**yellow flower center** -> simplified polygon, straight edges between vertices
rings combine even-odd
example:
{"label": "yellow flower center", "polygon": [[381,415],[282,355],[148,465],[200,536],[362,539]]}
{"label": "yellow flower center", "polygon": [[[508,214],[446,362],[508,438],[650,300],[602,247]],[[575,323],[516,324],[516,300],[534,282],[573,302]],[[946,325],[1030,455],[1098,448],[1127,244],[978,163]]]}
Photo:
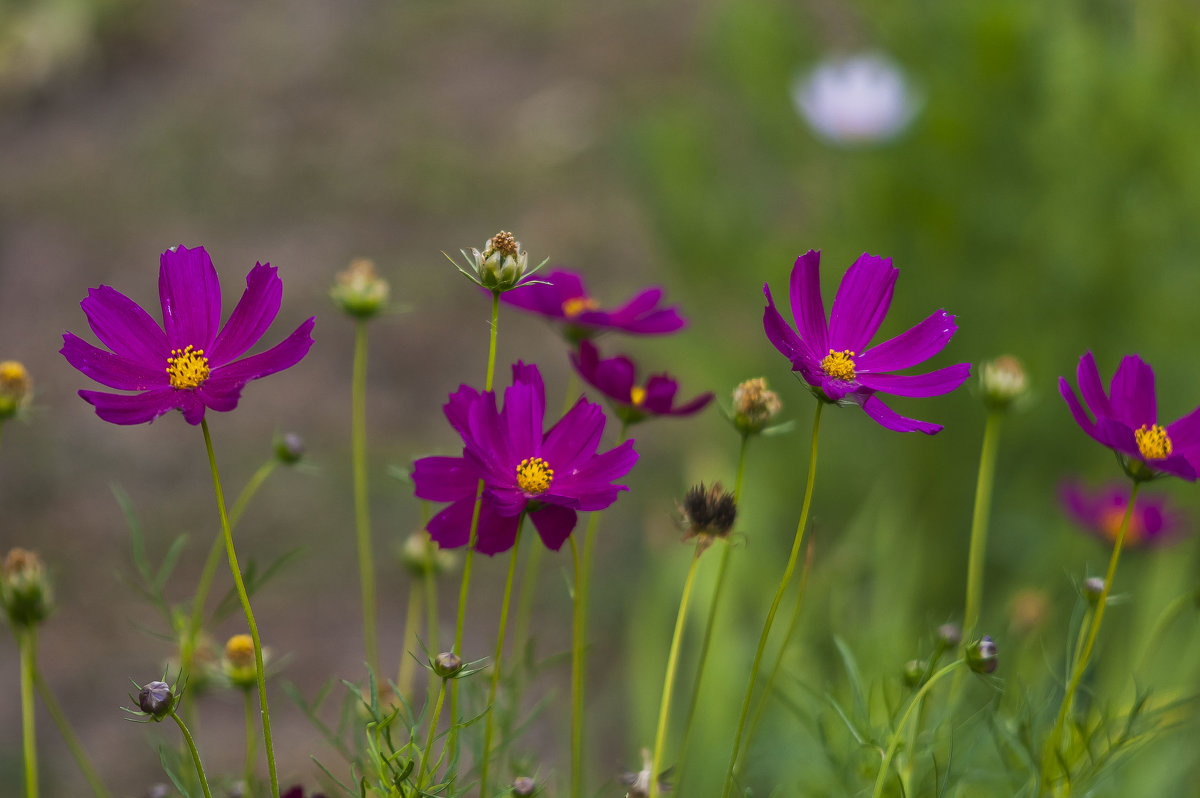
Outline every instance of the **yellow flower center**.
{"label": "yellow flower center", "polygon": [[517,466],[517,476],[518,484],[522,491],[529,494],[541,494],[547,491],[553,481],[554,471],[544,459],[537,457],[523,459]]}
{"label": "yellow flower center", "polygon": [[208,378],[210,371],[208,359],[204,355],[204,351],[195,349],[191,344],[184,349],[178,349],[172,350],[167,360],[167,372],[169,376],[171,387],[178,389],[193,389],[199,386]]}
{"label": "yellow flower center", "polygon": [[1171,455],[1173,448],[1172,443],[1165,429],[1156,424],[1149,427],[1143,425],[1134,433],[1136,442],[1143,457],[1148,460],[1154,460],[1165,459]]}
{"label": "yellow flower center", "polygon": [[847,381],[853,381],[856,375],[853,357],[856,353],[849,350],[844,350],[840,352],[830,349],[828,354],[821,362],[821,367],[827,375],[836,379]]}
{"label": "yellow flower center", "polygon": [[567,318],[572,319],[578,316],[583,312],[596,310],[598,306],[595,300],[590,297],[583,296],[566,299],[562,304],[562,308],[564,313]]}
{"label": "yellow flower center", "polygon": [[631,388],[631,403],[635,406],[641,406],[646,396],[646,389],[636,385]]}
{"label": "yellow flower center", "polygon": [[252,636],[245,634],[238,634],[233,636],[227,641],[225,649],[225,657],[233,665],[237,667],[245,667],[256,666],[254,654],[254,650]]}

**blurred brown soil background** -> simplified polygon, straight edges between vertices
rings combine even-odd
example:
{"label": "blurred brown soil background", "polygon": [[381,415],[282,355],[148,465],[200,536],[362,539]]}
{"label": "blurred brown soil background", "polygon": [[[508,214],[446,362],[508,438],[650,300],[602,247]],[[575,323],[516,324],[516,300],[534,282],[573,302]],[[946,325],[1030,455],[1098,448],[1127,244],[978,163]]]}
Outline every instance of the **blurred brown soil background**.
{"label": "blurred brown soil background", "polygon": [[[78,304],[92,285],[111,284],[158,315],[157,254],[176,243],[207,246],[222,277],[227,315],[256,259],[277,265],[285,286],[283,310],[265,341],[272,344],[310,315],[318,316],[310,357],[290,371],[248,386],[236,413],[209,415],[230,501],[269,452],[273,433],[295,430],[307,443],[313,471],[277,471],[236,530],[241,557],[263,562],[299,545],[307,552],[253,601],[265,642],[285,663],[282,675],[311,696],[328,677],[358,679],[363,672],[348,449],[351,324],[332,310],[325,295],[335,273],[356,256],[372,257],[406,311],[373,324],[370,367],[371,486],[384,662],[398,664],[408,579],[392,551],[417,524],[418,510],[407,487],[385,472],[423,454],[454,450],[439,404],[460,381],[480,383],[486,356],[487,305],[439,254],[481,244],[500,228],[514,230],[532,257],[582,270],[601,297],[619,301],[643,284],[660,283],[687,305],[682,273],[663,263],[615,159],[615,122],[656,101],[686,60],[691,4],[348,2],[84,4],[5,42],[0,111],[0,357],[24,361],[37,385],[27,423],[6,424],[0,456],[0,548],[33,547],[49,562],[57,585],[57,610],[40,636],[42,670],[114,794],[135,797],[163,778],[155,747],[175,743],[174,729],[129,724],[121,711],[131,684],[159,678],[170,645],[146,632],[163,623],[118,577],[132,575],[127,529],[111,487],[128,491],[156,562],[179,533],[190,541],[168,593],[180,602],[189,596],[217,526],[201,433],[173,413],[150,425],[122,428],[101,422],[74,392],[94,386],[57,355],[64,329],[94,341]],[[594,760],[614,769],[638,744],[618,739],[623,713],[606,665],[619,638],[620,614],[599,611],[620,580],[606,575],[597,585],[592,691],[597,706]],[[316,784],[313,752],[341,773],[340,763],[276,686],[272,706],[283,783]],[[237,772],[243,747],[240,698],[231,693],[203,697],[197,738],[211,773]],[[556,337],[538,320],[509,313],[501,321],[499,372],[519,356],[543,364],[556,407],[567,363]],[[11,794],[21,774],[16,645],[7,633],[0,640],[0,793]],[[543,653],[567,649],[570,610],[559,572],[570,560],[548,558],[538,599]],[[38,713],[45,796],[81,795],[88,791],[47,715]],[[503,561],[479,562],[468,638],[490,653]],[[555,714],[528,739],[549,770],[565,771],[565,715]],[[660,427],[642,477],[676,467],[679,438],[719,423],[711,418],[689,431]],[[666,525],[664,507],[639,511],[631,503],[613,535],[644,537],[629,515],[643,512],[653,527]],[[458,574],[442,583],[443,637],[451,633]],[[602,546],[597,573],[618,574],[619,551]],[[29,4],[0,3],[0,25],[12,25]],[[565,665],[534,690],[567,692]],[[243,629],[237,613],[216,630],[219,641]]]}

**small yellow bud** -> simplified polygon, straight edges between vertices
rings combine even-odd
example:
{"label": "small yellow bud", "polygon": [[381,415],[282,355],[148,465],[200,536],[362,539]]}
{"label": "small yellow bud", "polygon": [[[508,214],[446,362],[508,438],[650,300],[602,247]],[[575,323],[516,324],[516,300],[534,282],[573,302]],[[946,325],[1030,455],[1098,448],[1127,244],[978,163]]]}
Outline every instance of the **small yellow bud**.
{"label": "small yellow bud", "polygon": [[249,689],[257,685],[257,667],[252,636],[246,634],[239,634],[231,636],[226,644],[221,669],[232,685],[244,689]]}
{"label": "small yellow bud", "polygon": [[0,422],[15,415],[27,406],[32,396],[32,381],[24,365],[17,361],[2,361],[0,365]]}

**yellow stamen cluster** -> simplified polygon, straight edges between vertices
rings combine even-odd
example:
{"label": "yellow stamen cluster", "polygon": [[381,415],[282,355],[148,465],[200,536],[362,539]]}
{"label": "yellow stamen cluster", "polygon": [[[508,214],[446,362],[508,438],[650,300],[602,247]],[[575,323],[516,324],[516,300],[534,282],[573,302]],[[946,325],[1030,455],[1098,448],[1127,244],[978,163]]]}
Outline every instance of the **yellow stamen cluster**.
{"label": "yellow stamen cluster", "polygon": [[595,300],[590,297],[583,296],[566,299],[562,304],[562,308],[566,317],[572,319],[578,316],[584,312],[596,310],[598,306]]}
{"label": "yellow stamen cluster", "polygon": [[518,245],[513,234],[506,231],[499,231],[489,242],[491,248],[507,255],[516,256],[518,253]]}
{"label": "yellow stamen cluster", "polygon": [[178,389],[193,389],[199,386],[209,377],[210,371],[209,363],[202,350],[195,349],[191,344],[184,349],[176,349],[171,351],[171,355],[167,360],[168,365],[166,369],[170,379],[171,387]]}
{"label": "yellow stamen cluster", "polygon": [[631,389],[631,403],[636,407],[641,406],[645,399],[646,393],[646,388],[634,385]]}
{"label": "yellow stamen cluster", "polygon": [[518,465],[517,470],[518,485],[526,494],[541,494],[547,491],[553,481],[554,471],[545,460],[539,457],[523,459]]}
{"label": "yellow stamen cluster", "polygon": [[1143,425],[1134,433],[1136,442],[1143,457],[1148,460],[1156,460],[1168,458],[1172,453],[1173,445],[1165,429],[1156,424],[1149,427]]}
{"label": "yellow stamen cluster", "polygon": [[855,365],[853,358],[856,353],[849,350],[837,351],[830,349],[828,354],[821,362],[821,367],[827,375],[836,379],[847,381],[852,381],[856,378]]}

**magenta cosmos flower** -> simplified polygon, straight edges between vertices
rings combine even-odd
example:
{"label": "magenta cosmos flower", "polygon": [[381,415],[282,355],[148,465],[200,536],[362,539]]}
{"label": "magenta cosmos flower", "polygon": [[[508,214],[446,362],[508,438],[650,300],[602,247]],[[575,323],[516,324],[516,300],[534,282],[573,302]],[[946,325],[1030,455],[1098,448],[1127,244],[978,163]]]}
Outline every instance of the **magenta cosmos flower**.
{"label": "magenta cosmos flower", "polygon": [[1065,378],[1059,377],[1059,389],[1078,425],[1093,439],[1115,451],[1128,475],[1139,482],[1166,473],[1191,481],[1197,480],[1197,472],[1193,461],[1200,453],[1200,407],[1164,428],[1158,423],[1154,371],[1135,354],[1123,358],[1111,381],[1109,393],[1105,393],[1093,355],[1089,352],[1080,358],[1077,370],[1077,382],[1086,410]]}
{"label": "magenta cosmos flower", "polygon": [[570,352],[571,362],[583,380],[610,399],[618,416],[628,425],[652,416],[687,416],[702,410],[714,397],[710,391],[678,405],[674,404],[679,383],[666,374],[652,374],[643,385],[637,382],[637,367],[631,359],[623,355],[605,359],[601,358],[597,349],[588,339],[580,342],[579,350]]}
{"label": "magenta cosmos flower", "polygon": [[477,550],[490,555],[508,550],[515,542],[520,515],[526,512],[544,543],[551,550],[558,550],[576,527],[577,511],[598,511],[610,506],[627,486],[611,484],[629,472],[639,458],[630,440],[600,455],[596,452],[607,421],[602,408],[582,397],[556,425],[544,432],[545,388],[538,367],[517,362],[513,367],[513,384],[505,390],[503,410],[498,410],[495,392],[480,392],[463,384],[442,409],[453,427],[461,436],[464,444],[462,457],[430,456],[415,461],[412,477],[418,499],[452,503],[431,519],[427,527],[432,539],[445,548],[467,546],[479,479],[486,484],[477,529]]}
{"label": "magenta cosmos flower", "polygon": [[306,321],[281,343],[262,353],[238,359],[261,338],[274,320],[281,306],[282,286],[275,267],[257,263],[247,276],[245,291],[225,325],[221,327],[221,293],[217,273],[205,248],[179,247],[165,251],[160,258],[159,292],[164,324],[161,328],[144,309],[108,285],[92,289],[81,304],[91,329],[110,352],[92,345],[67,331],[61,353],[76,369],[107,387],[136,393],[122,394],[83,390],[78,395],[94,406],[100,419],[123,425],[147,423],[172,409],[180,409],[188,423],[195,425],[203,420],[206,407],[220,412],[234,410],[245,383],[287,369],[301,360],[312,346],[313,317]]}
{"label": "magenta cosmos flower", "polygon": [[[1092,534],[1110,543],[1115,541],[1127,509],[1130,491],[1127,485],[1111,484],[1099,489],[1091,489],[1078,482],[1067,482],[1060,487],[1059,496],[1062,507],[1075,522]],[[1186,521],[1185,515],[1170,504],[1165,496],[1142,493],[1137,497],[1126,534],[1126,546],[1149,547],[1171,542],[1181,537]]]}
{"label": "magenta cosmos flower", "polygon": [[812,249],[795,261],[790,280],[790,302],[797,330],[791,328],[776,309],[767,283],[763,287],[768,302],[764,313],[764,328],[769,341],[791,361],[792,370],[801,376],[820,400],[837,403],[854,402],[883,427],[902,432],[919,431],[931,435],[943,429],[940,425],[902,417],[878,399],[876,392],[915,397],[930,397],[945,394],[959,387],[969,375],[970,365],[963,363],[915,376],[890,373],[918,365],[941,351],[958,328],[952,315],[941,309],[909,330],[873,347],[867,347],[888,312],[898,271],[890,264],[892,260],[863,253],[844,275],[833,303],[830,319],[826,319],[819,278],[820,253]]}
{"label": "magenta cosmos flower", "polygon": [[501,295],[501,302],[565,323],[568,338],[580,340],[608,330],[616,330],[637,335],[650,335],[671,333],[683,328],[686,323],[675,307],[660,307],[663,290],[657,287],[646,289],[615,310],[602,310],[596,301],[587,291],[579,274],[557,268],[529,284],[523,285]]}

